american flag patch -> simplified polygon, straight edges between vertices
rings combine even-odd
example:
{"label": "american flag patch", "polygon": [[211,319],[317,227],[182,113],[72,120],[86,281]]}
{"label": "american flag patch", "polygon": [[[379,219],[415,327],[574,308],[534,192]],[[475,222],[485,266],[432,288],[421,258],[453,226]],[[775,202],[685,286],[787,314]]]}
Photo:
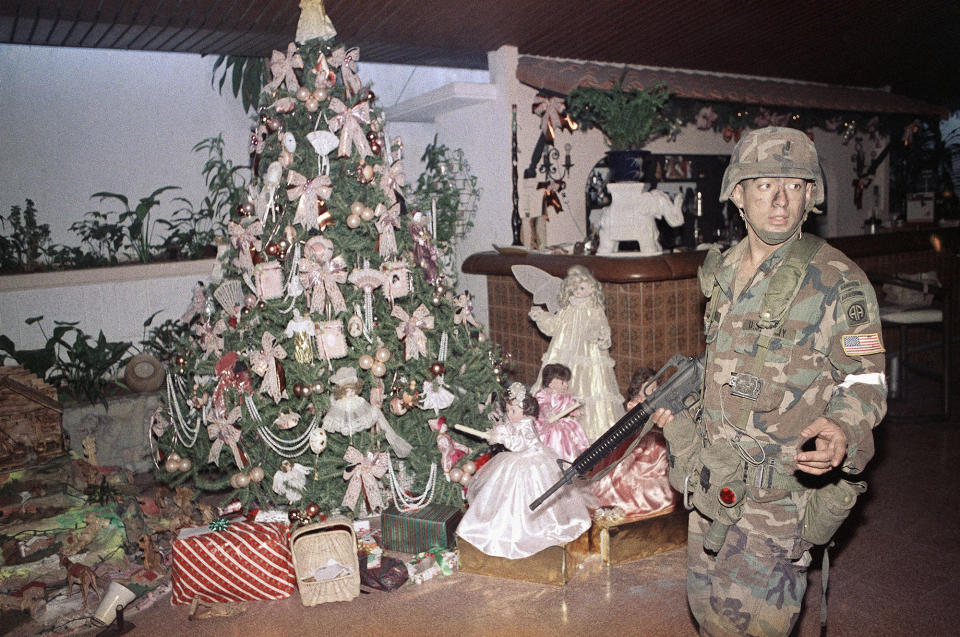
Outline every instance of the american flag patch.
{"label": "american flag patch", "polygon": [[847,335],[842,336],[842,347],[846,355],[851,356],[862,356],[885,352],[878,333],[869,334]]}

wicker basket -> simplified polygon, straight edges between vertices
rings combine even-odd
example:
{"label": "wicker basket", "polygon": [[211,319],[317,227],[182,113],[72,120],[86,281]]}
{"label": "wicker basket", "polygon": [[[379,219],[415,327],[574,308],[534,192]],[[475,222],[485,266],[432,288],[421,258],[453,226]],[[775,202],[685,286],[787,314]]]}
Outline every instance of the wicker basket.
{"label": "wicker basket", "polygon": [[[327,602],[351,600],[359,595],[360,581],[356,539],[352,525],[346,518],[332,518],[325,521],[306,525],[295,530],[291,537],[291,543],[293,562],[302,604],[307,607]],[[324,566],[331,558],[351,569],[348,574],[323,582],[307,581],[318,567]]]}

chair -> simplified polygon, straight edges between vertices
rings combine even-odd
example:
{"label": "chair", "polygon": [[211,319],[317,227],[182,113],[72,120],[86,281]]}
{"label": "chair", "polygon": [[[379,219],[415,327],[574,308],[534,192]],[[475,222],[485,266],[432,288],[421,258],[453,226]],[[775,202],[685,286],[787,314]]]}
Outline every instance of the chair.
{"label": "chair", "polygon": [[[917,275],[869,275],[870,280],[875,284],[881,284],[886,292],[884,301],[880,302],[880,316],[883,327],[897,327],[898,335],[897,356],[890,358],[891,368],[890,388],[892,399],[905,399],[907,391],[906,379],[908,370],[921,375],[934,377],[942,381],[943,395],[941,415],[945,420],[951,417],[951,384],[950,380],[952,333],[950,290],[933,279]],[[910,360],[911,354],[935,347],[942,347],[942,369],[938,372],[931,372]],[[938,330],[941,336],[940,340],[912,346],[909,341],[910,330],[917,327]],[[894,293],[899,289],[907,293]]]}

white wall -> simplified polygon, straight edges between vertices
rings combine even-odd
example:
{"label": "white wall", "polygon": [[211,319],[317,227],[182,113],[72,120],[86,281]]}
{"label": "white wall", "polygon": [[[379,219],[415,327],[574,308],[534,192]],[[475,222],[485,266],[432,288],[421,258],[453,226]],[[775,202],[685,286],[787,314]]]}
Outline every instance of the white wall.
{"label": "white wall", "polygon": [[[68,226],[99,206],[89,195],[100,190],[123,193],[135,201],[162,185],[171,184],[184,188],[176,193],[197,202],[206,192],[200,172],[204,157],[190,150],[201,139],[223,132],[228,158],[245,166],[250,119],[227,88],[222,96],[211,84],[213,58],[181,54],[0,45],[0,210],[3,214],[29,197],[36,202],[41,223],[50,223],[55,243],[77,243]],[[469,254],[512,243],[510,220],[512,207],[510,107],[517,103],[521,211],[530,204],[522,177],[539,134],[539,118],[530,111],[536,91],[516,81],[517,50],[509,46],[489,54],[490,72],[403,65],[360,63],[360,77],[370,85],[384,109],[452,82],[493,83],[497,99],[437,116],[435,123],[387,122],[387,134],[404,138],[404,161],[408,183],[413,184],[423,168],[419,157],[436,132],[447,147],[462,148],[482,191],[473,230],[457,246],[457,267]],[[95,334],[102,326],[110,338],[139,338],[146,307],[119,303],[111,312],[90,298],[90,290],[60,300],[61,313],[43,295],[0,296],[0,331],[30,347],[35,330],[20,327],[23,315],[47,314],[48,326],[54,320],[80,320],[82,329]],[[841,146],[838,134],[815,131],[828,183],[828,211],[821,234],[825,236],[860,234],[873,202],[871,189],[860,212],[852,204],[852,146]],[[550,221],[547,243],[573,242],[584,238],[584,188],[589,170],[607,149],[599,132],[561,132],[555,141],[558,149],[570,142],[574,167],[569,177],[563,212]],[[734,146],[715,133],[686,128],[676,142],[658,141],[648,146],[652,152],[729,153]],[[485,277],[461,276],[460,287],[475,294],[475,313],[480,322],[488,322]],[[189,301],[189,277],[163,295],[171,316],[178,315]],[[881,187],[881,210],[886,210],[887,170],[885,162],[875,180]],[[166,196],[158,214],[169,214],[174,208]]]}

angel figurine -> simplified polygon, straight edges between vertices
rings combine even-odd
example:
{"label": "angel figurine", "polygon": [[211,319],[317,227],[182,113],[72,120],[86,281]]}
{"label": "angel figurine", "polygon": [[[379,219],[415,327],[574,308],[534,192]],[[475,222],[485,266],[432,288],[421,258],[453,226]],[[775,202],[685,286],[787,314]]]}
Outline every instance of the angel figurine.
{"label": "angel figurine", "polygon": [[529,503],[561,477],[556,455],[541,443],[536,430],[535,420],[539,412],[538,403],[522,384],[513,382],[508,389],[504,407],[506,421],[496,425],[488,432],[487,441],[491,444],[503,444],[507,450],[496,454],[475,473],[468,483],[467,492],[468,507],[457,529],[457,535],[487,555],[516,559],[527,557],[549,547],[564,544],[577,538],[591,527],[591,519],[584,493],[577,485],[561,489],[543,506],[534,511],[529,510]]}
{"label": "angel figurine", "polygon": [[292,504],[297,502],[302,499],[302,493],[306,483],[306,479],[310,471],[310,467],[284,459],[281,463],[281,468],[274,475],[272,487],[274,492],[285,497]]}
{"label": "angel figurine", "polygon": [[[542,358],[542,364],[559,363],[569,368],[571,372],[569,392],[583,401],[579,413],[579,422],[590,442],[597,438],[624,415],[623,398],[618,389],[614,372],[614,362],[609,353],[611,331],[605,314],[603,293],[600,284],[583,265],[575,265],[569,268],[566,278],[561,279],[532,266],[518,265],[512,267],[513,274],[524,288],[533,293],[533,304],[529,316],[543,333],[552,339]],[[533,386],[534,392],[544,385],[542,375]],[[540,308],[538,304],[545,304],[547,309]]]}
{"label": "angel figurine", "polygon": [[375,407],[360,395],[362,383],[357,376],[356,370],[351,367],[342,367],[330,377],[330,383],[334,385],[333,396],[330,407],[323,419],[323,430],[341,434],[348,437],[375,426],[382,431],[397,456],[402,458],[409,455],[411,446],[393,430],[380,409]]}

